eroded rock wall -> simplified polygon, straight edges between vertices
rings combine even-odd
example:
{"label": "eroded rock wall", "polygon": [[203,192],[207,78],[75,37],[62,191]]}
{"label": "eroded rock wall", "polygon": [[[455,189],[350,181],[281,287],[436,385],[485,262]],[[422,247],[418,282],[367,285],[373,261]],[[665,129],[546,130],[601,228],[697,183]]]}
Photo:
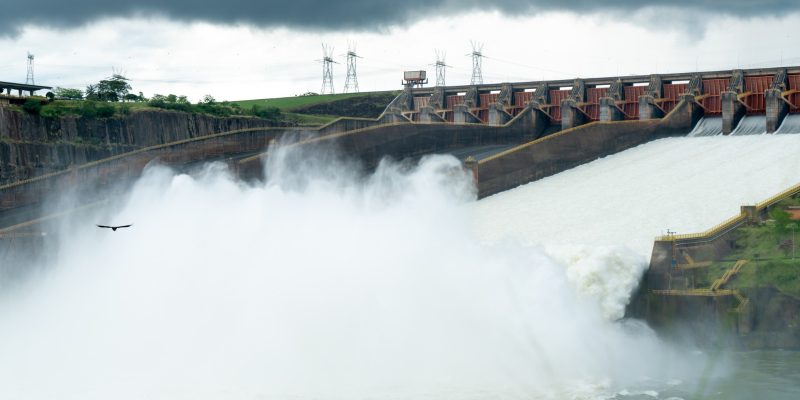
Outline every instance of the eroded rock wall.
{"label": "eroded rock wall", "polygon": [[145,147],[239,129],[272,126],[272,121],[248,117],[215,117],[206,115],[156,110],[135,111],[125,117],[103,118],[62,117],[56,118],[45,118],[0,106],[0,185],[11,183],[110,156]]}

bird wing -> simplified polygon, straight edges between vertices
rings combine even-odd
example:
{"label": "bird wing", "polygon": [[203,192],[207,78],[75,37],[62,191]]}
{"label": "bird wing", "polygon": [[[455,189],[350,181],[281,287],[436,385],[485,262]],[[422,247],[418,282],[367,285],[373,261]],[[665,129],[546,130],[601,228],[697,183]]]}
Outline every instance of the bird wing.
{"label": "bird wing", "polygon": [[103,225],[96,225],[97,227],[102,228],[109,228],[109,229],[113,227],[109,226]]}
{"label": "bird wing", "polygon": [[117,228],[125,228],[130,227],[134,224],[127,224],[129,225],[125,225],[117,226]]}

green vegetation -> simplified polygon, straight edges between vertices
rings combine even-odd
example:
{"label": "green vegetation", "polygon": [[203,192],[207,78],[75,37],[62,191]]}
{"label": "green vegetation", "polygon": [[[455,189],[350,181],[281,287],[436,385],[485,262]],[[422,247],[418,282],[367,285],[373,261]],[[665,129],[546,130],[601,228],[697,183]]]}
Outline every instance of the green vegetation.
{"label": "green vegetation", "polygon": [[49,118],[55,118],[65,116],[70,116],[90,118],[105,118],[112,117],[116,115],[128,115],[132,110],[148,108],[146,103],[119,103],[101,102],[90,100],[56,100],[42,106],[39,113],[42,117]]}
{"label": "green vegetation", "polygon": [[66,88],[56,87],[54,90],[54,98],[58,99],[71,100],[78,100],[83,99],[83,93],[80,89]]}
{"label": "green vegetation", "polygon": [[326,124],[340,117],[355,117],[376,118],[398,92],[378,92],[320,95],[313,93],[290,97],[238,101],[234,102],[218,102],[211,95],[206,95],[201,102],[193,104],[184,96],[172,94],[155,94],[149,100],[140,92],[135,95],[127,77],[115,73],[110,77],[88,86],[84,90],[58,87],[48,93],[48,97],[30,101],[21,108],[27,112],[49,118],[68,116],[91,118],[107,118],[117,116],[124,116],[139,110],[152,109],[160,109],[225,117],[236,116],[252,116],[280,123],[303,126],[318,126]]}
{"label": "green vegetation", "polygon": [[85,91],[85,99],[90,100],[112,102],[116,102],[124,100],[128,97],[131,87],[128,82],[128,78],[118,74],[114,74],[109,79],[104,79],[93,85],[88,85]]}
{"label": "green vegetation", "polygon": [[256,106],[277,107],[283,112],[287,121],[300,125],[320,125],[330,122],[339,117],[349,117],[376,118],[399,92],[393,91],[353,93],[330,95],[320,95],[313,93],[309,93],[299,96],[279,98],[238,101],[234,102],[245,108]]}
{"label": "green vegetation", "polygon": [[324,125],[331,122],[335,120],[340,117],[328,115],[316,115],[302,114],[287,112],[283,112],[284,120],[295,125],[304,126],[319,126]]}
{"label": "green vegetation", "polygon": [[308,93],[304,95],[289,97],[265,99],[244,100],[235,102],[244,108],[248,108],[254,105],[276,107],[283,111],[291,111],[300,108],[323,103],[363,96],[363,93],[330,94],[326,95],[320,95],[312,93]]}
{"label": "green vegetation", "polygon": [[39,114],[42,108],[42,100],[36,97],[28,98],[22,106],[22,109],[27,112],[33,114]]}
{"label": "green vegetation", "polygon": [[733,266],[736,260],[746,259],[751,261],[743,266],[738,275],[727,284],[725,288],[742,289],[771,286],[788,295],[800,297],[800,236],[800,224],[796,221],[792,221],[790,215],[784,208],[791,206],[800,206],[800,193],[773,205],[769,213],[771,219],[762,224],[739,227],[735,233],[735,250],[726,257],[728,261],[714,263],[709,267],[695,271],[695,287],[707,287]]}

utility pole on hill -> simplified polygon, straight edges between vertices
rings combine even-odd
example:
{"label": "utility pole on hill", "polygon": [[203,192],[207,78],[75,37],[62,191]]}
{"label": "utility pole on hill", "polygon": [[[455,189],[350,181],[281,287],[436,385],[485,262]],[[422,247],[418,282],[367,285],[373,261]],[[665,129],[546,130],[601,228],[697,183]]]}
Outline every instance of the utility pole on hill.
{"label": "utility pole on hill", "polygon": [[323,58],[316,61],[322,62],[323,66],[323,81],[322,85],[321,94],[335,94],[333,83],[332,70],[332,65],[337,62],[333,60],[332,55],[333,51],[333,47],[328,47],[328,45],[323,42],[322,46],[323,50]]}
{"label": "utility pole on hill", "polygon": [[351,89],[355,93],[359,93],[359,88],[357,79],[356,58],[362,58],[358,56],[355,51],[355,44],[348,44],[348,51],[346,55],[347,69],[347,75],[345,84],[344,89],[344,93],[348,93]]}

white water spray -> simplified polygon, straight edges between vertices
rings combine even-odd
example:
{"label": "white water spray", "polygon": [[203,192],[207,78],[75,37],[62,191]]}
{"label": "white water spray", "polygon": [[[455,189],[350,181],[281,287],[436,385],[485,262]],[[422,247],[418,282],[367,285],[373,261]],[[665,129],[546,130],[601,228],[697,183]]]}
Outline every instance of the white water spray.
{"label": "white water spray", "polygon": [[571,272],[541,252],[520,246],[480,244],[468,223],[474,195],[470,177],[452,157],[430,157],[411,170],[385,162],[369,178],[356,177],[346,165],[291,165],[292,156],[280,151],[271,157],[268,183],[251,187],[234,182],[221,167],[212,166],[195,178],[152,167],[136,185],[123,208],[97,212],[113,216],[109,223],[134,222],[134,228],[115,232],[93,228],[96,220],[72,220],[63,231],[57,262],[0,298],[0,398],[51,399],[309,399],[598,398],[652,377],[685,378],[693,372],[640,324],[608,322],[599,306],[574,293]]}
{"label": "white water spray", "polygon": [[741,205],[754,204],[800,182],[800,135],[731,136],[662,139],[578,167],[471,204],[475,227],[484,244],[512,243],[524,247],[539,247],[568,268],[568,278],[585,294],[599,303],[608,317],[619,318],[649,261],[654,237],[665,233],[667,229],[681,233],[701,232],[739,213]]}

